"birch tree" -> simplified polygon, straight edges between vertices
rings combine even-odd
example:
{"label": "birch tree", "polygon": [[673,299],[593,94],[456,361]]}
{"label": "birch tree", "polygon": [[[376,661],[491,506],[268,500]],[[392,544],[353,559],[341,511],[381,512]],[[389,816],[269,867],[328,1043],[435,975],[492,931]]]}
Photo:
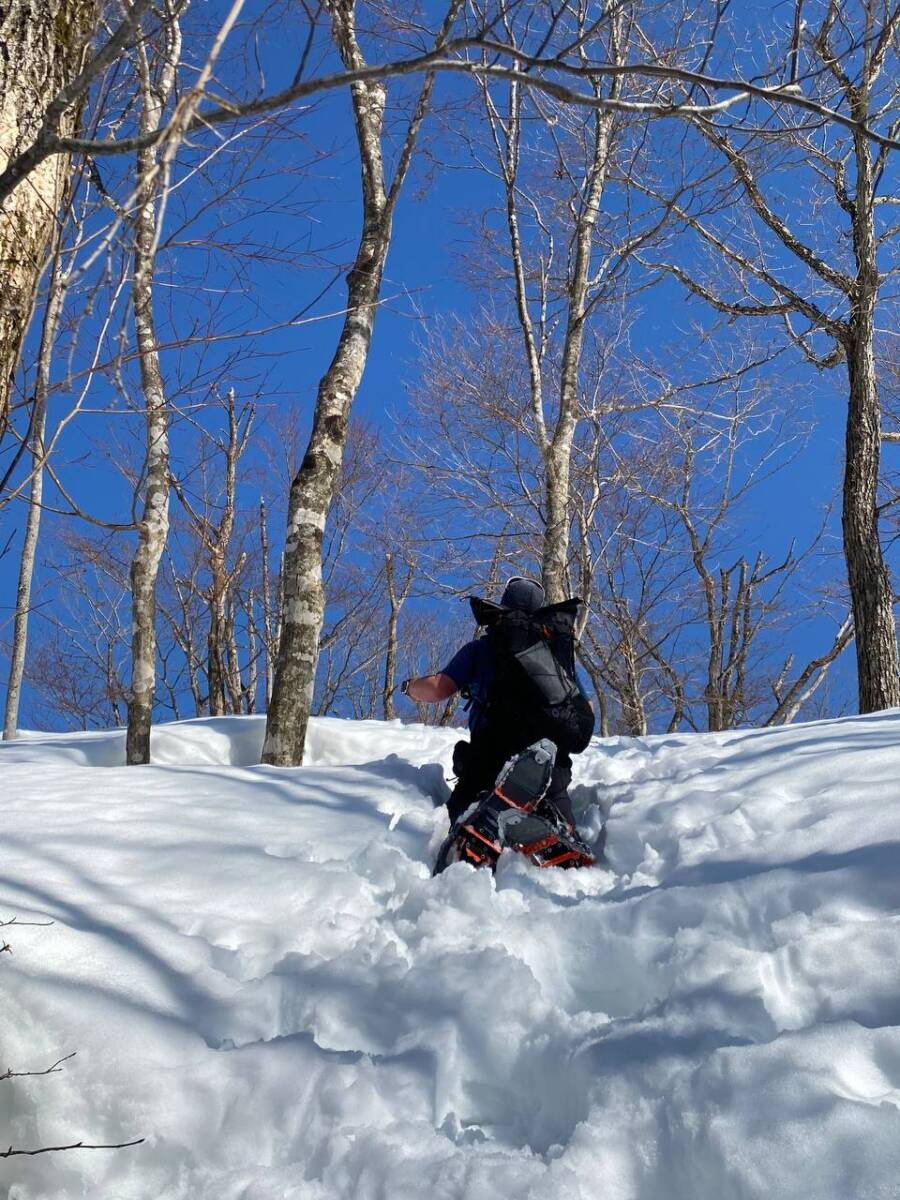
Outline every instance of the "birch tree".
{"label": "birch tree", "polygon": [[[542,581],[548,602],[558,602],[568,595],[568,561],[572,514],[570,488],[572,447],[581,415],[581,360],[588,317],[611,263],[598,264],[594,241],[611,158],[615,108],[599,108],[587,118],[587,154],[583,165],[572,165],[565,127],[572,116],[577,127],[579,117],[531,97],[537,112],[526,113],[527,94],[517,80],[508,85],[506,110],[502,116],[489,84],[484,86],[484,97],[505,199],[509,263],[514,285],[516,313],[528,374],[531,427],[542,461],[543,529],[540,563]],[[535,114],[540,119],[545,147],[532,153],[548,152],[556,162],[555,174],[570,186],[567,194],[558,198],[549,187],[546,196],[538,195],[521,176],[522,157],[530,152],[523,135],[523,120]],[[620,66],[626,57],[626,25],[623,6],[602,3],[594,39],[604,38],[609,63]],[[552,311],[561,299],[563,332],[556,373],[555,395],[548,404],[547,390]],[[565,255],[562,297],[552,294],[557,252]],[[584,42],[589,9],[580,6],[573,37]],[[526,222],[539,231],[539,247],[530,246],[522,231],[524,209]],[[570,219],[560,228],[547,211],[558,204]],[[606,97],[615,103],[621,92],[621,78],[613,76]],[[597,98],[605,96],[603,80],[587,76]],[[581,48],[582,65],[587,65],[587,52]]]}
{"label": "birch tree", "polygon": [[[355,260],[347,278],[347,313],[333,360],[319,384],[311,433],[304,459],[291,485],[284,558],[281,636],[262,758],[264,763],[285,766],[301,763],[314,686],[325,603],[322,575],[322,547],[325,527],[339,477],[348,430],[350,410],[361,381],[370,346],[397,201],[409,168],[418,136],[430,102],[434,76],[428,75],[416,102],[391,183],[386,183],[383,145],[386,91],[381,81],[355,82],[351,87],[354,125],[361,163],[362,230]],[[366,64],[357,37],[355,0],[330,0],[327,5],[335,43],[346,70],[359,70]],[[438,35],[438,46],[446,41],[460,4],[455,0]]]}
{"label": "birch tree", "polygon": [[[659,263],[706,303],[731,317],[773,318],[782,322],[791,341],[817,371],[843,367],[847,378],[842,505],[843,548],[853,615],[860,712],[871,712],[900,704],[900,668],[893,608],[894,591],[880,541],[878,492],[880,465],[881,411],[875,361],[875,339],[879,305],[898,231],[887,215],[893,198],[884,192],[890,147],[875,147],[856,131],[844,137],[832,128],[780,113],[760,131],[727,128],[697,115],[690,120],[732,182],[733,190],[719,209],[709,203],[706,217],[688,202],[670,198],[671,211],[717,264],[705,277],[682,262]],[[851,6],[824,0],[797,6],[790,49],[781,54],[792,87],[799,77],[809,81],[823,107],[841,107],[855,123],[878,119],[896,131],[900,115],[897,42],[900,6],[879,0],[857,0]],[[785,194],[803,189],[799,213],[791,214]],[[695,196],[708,189],[708,183],[692,190]]]}
{"label": "birch tree", "polygon": [[135,223],[135,263],[132,289],[135,331],[146,417],[146,450],[143,512],[137,524],[138,541],[130,572],[132,599],[132,678],[125,757],[129,765],[150,762],[150,729],[156,677],[156,583],[169,525],[169,454],[167,401],[158,348],[154,314],[154,272],[161,227],[173,163],[213,75],[217,60],[240,14],[244,0],[233,0],[193,85],[175,102],[164,140],[155,140],[174,90],[181,53],[180,19],[190,0],[168,0],[158,57],[153,71],[143,42],[137,48],[141,97],[140,136],[145,142],[137,149],[137,193]]}
{"label": "birch tree", "polygon": [[[137,202],[134,225],[134,271],[132,298],[141,382],[145,404],[146,444],[143,510],[137,526],[138,540],[130,571],[132,610],[132,676],[126,742],[126,760],[129,765],[150,762],[150,731],[156,679],[156,589],[159,566],[165,548],[169,525],[169,454],[167,402],[157,340],[154,310],[154,277],[158,235],[160,184],[160,154],[151,146],[137,152]],[[137,48],[141,101],[140,131],[143,136],[158,129],[174,88],[181,49],[180,28],[177,18],[167,29],[154,72],[145,44]]]}

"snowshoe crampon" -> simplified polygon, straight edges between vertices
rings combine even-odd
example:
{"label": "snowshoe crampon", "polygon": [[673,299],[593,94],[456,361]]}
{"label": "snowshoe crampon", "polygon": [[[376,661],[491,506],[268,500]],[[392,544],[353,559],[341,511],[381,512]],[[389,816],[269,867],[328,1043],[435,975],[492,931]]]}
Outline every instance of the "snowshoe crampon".
{"label": "snowshoe crampon", "polygon": [[500,773],[492,792],[486,793],[466,811],[451,829],[437,857],[433,874],[438,874],[453,862],[461,861],[494,869],[502,851],[506,848],[523,854],[539,866],[577,867],[594,865],[594,857],[590,849],[552,804],[544,798],[550,783],[557,749],[551,741],[542,739],[508,761]]}

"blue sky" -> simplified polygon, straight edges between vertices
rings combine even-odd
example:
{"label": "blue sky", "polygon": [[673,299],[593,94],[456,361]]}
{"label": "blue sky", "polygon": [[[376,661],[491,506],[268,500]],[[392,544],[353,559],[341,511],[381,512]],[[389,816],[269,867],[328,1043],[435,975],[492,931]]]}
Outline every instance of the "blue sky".
{"label": "blue sky", "polygon": [[[190,270],[195,282],[189,291],[172,291],[159,308],[162,339],[181,337],[211,299],[223,305],[214,324],[218,332],[282,322],[306,307],[331,279],[333,285],[309,311],[315,318],[340,309],[345,295],[340,270],[350,261],[359,221],[358,166],[347,95],[332,95],[316,103],[309,113],[296,115],[260,165],[265,175],[234,201],[234,216],[245,206],[242,236],[280,237],[284,243],[298,239],[306,252],[289,265],[250,263],[239,287],[230,268],[224,269],[202,249],[178,256],[179,271]],[[467,241],[472,222],[491,197],[492,184],[470,169],[446,133],[433,126],[426,133],[430,150],[450,164],[443,169],[415,168],[400,201],[373,344],[355,413],[389,431],[388,413],[403,410],[407,385],[417,372],[417,339],[454,317],[475,322],[480,301],[459,279],[457,252]],[[760,488],[742,522],[748,554],[760,548],[774,557],[783,555],[793,536],[801,547],[819,526],[824,508],[838,492],[842,457],[845,375],[843,366],[827,375],[817,375],[788,354],[779,361],[772,383],[784,390],[787,404],[805,409],[811,420],[810,439],[791,465]],[[340,327],[340,316],[269,333],[248,343],[222,342],[206,352],[212,365],[239,347],[241,353],[228,372],[228,381],[251,392],[264,375],[267,403],[290,413],[294,424],[307,427],[319,377],[330,359]],[[111,427],[139,431],[139,417],[81,417],[66,441],[59,469],[85,508],[112,521],[126,519],[127,491],[113,461],[101,451]],[[701,302],[689,299],[680,285],[669,282],[640,295],[635,338],[649,350],[677,340],[693,321],[706,326],[715,318]],[[266,63],[267,87],[273,91],[293,73],[297,47],[271,28],[259,51]],[[0,628],[6,637],[11,625],[19,538],[0,564]],[[817,621],[797,633],[797,659],[820,652],[830,637],[828,622]],[[207,197],[202,182],[187,185],[169,211],[169,227]],[[199,357],[197,348],[165,351],[164,367],[173,380]],[[822,577],[840,576],[837,511],[832,519]],[[290,213],[256,216],[250,196],[267,206],[281,203],[286,189],[293,193]],[[463,94],[464,82],[440,80],[435,97],[441,106]],[[853,691],[849,655],[835,676],[838,694]],[[95,384],[92,404],[104,408],[112,392],[102,379]],[[223,210],[213,208],[196,229],[213,229]],[[122,164],[101,165],[108,182],[116,179]],[[225,299],[207,290],[219,284],[230,289]],[[45,573],[43,600],[54,603]],[[54,402],[59,412],[69,399],[65,392]],[[664,126],[654,131],[665,146]],[[16,523],[21,531],[24,513],[19,508]],[[298,177],[286,174],[305,163]],[[238,141],[233,156],[245,153]]]}

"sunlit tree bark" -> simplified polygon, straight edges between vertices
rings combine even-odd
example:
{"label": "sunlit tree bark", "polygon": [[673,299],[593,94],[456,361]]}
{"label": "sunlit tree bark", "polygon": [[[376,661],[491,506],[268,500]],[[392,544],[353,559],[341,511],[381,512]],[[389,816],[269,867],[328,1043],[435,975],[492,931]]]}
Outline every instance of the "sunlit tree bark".
{"label": "sunlit tree bark", "polygon": [[[430,100],[434,77],[429,75],[423,87],[403,145],[392,184],[386,185],[382,143],[386,100],[385,86],[379,81],[353,83],[351,90],[355,128],[360,157],[363,222],[356,258],[347,278],[347,312],[335,355],[319,385],[311,435],[303,462],[291,485],[284,561],[281,635],[262,758],[265,763],[284,766],[301,764],[311,706],[325,605],[322,575],[322,549],[325,526],[336,490],[347,439],[350,410],[365,370],[391,235],[394,210]],[[365,63],[357,38],[354,0],[331,0],[328,6],[335,43],[347,69],[359,69]],[[458,7],[455,0],[438,38],[445,41]]]}
{"label": "sunlit tree bark", "polygon": [[[137,525],[138,541],[130,572],[132,607],[132,676],[126,740],[126,759],[129,765],[150,762],[150,731],[156,679],[156,591],[159,566],[166,544],[169,526],[169,474],[168,409],[158,347],[154,311],[154,275],[157,245],[159,154],[153,147],[138,152],[138,187],[135,233],[133,296],[134,324],[145,409],[146,447],[143,510]],[[158,128],[173,88],[180,54],[180,39],[177,21],[166,32],[166,45],[159,77],[153,81],[145,46],[138,47],[142,99],[141,130],[145,134]]]}
{"label": "sunlit tree bark", "polygon": [[[25,0],[0,0],[0,171],[4,170],[9,160],[32,141],[44,118],[46,102],[78,73],[98,18],[98,0],[46,0],[38,4]],[[3,288],[0,303],[0,437],[7,425],[13,377],[33,308],[37,288],[68,171],[68,156],[60,155],[41,163],[0,204],[0,279]],[[61,119],[60,130],[65,133],[74,132],[78,108],[72,107]]]}

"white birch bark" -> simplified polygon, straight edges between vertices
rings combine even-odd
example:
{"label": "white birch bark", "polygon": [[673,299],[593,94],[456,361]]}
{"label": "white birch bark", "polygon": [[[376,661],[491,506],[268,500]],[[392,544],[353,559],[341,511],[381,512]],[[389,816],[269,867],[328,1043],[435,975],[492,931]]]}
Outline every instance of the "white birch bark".
{"label": "white birch bark", "polygon": [[[393,212],[430,99],[434,76],[427,76],[402,149],[390,192],[386,190],[382,143],[386,93],[381,81],[356,82],[350,87],[361,166],[363,223],[356,259],[347,277],[347,313],[333,360],[319,384],[311,434],[303,462],[291,485],[282,580],[281,633],[262,758],[263,763],[288,767],[302,763],[306,732],[311,709],[325,605],[322,565],[323,534],[338,482],[347,436],[350,410],[362,378],[371,341],[385,262],[390,243]],[[356,38],[354,0],[328,0],[334,40],[347,70],[361,69],[366,64]],[[445,41],[459,6],[453,4],[438,39]]]}
{"label": "white birch bark", "polygon": [[[501,148],[498,119],[488,91],[486,95],[506,191],[507,219],[518,316],[528,368],[534,433],[543,463],[544,526],[541,547],[541,572],[547,603],[559,602],[568,596],[568,565],[572,508],[570,484],[572,449],[580,411],[579,379],[586,321],[592,292],[592,251],[607,173],[614,112],[600,108],[592,114],[593,132],[592,152],[579,191],[572,199],[573,223],[571,256],[566,283],[564,340],[560,366],[559,403],[556,421],[551,426],[546,417],[543,376],[545,334],[535,330],[528,295],[529,272],[519,224],[519,171],[522,129],[522,93],[518,82],[511,83],[505,147]],[[621,17],[610,17],[610,60],[621,59]],[[610,97],[613,101],[620,93],[620,80],[612,80]],[[548,283],[545,271],[542,285],[546,294]],[[600,84],[594,84],[595,94],[600,95]],[[542,307],[546,307],[547,295],[543,294]]]}
{"label": "white birch bark", "polygon": [[[168,413],[154,318],[154,274],[157,240],[159,163],[156,147],[138,152],[138,197],[135,220],[135,253],[133,291],[133,309],[146,423],[145,492],[136,548],[130,571],[132,602],[132,674],[126,738],[126,761],[130,766],[150,762],[150,731],[156,679],[156,587],[160,561],[166,545],[169,525],[169,480]],[[138,49],[142,78],[141,134],[159,129],[166,104],[174,86],[176,68],[180,55],[179,23],[175,20],[167,31],[166,59],[156,83],[152,82],[144,46]]]}
{"label": "white birch bark", "polygon": [[591,253],[607,172],[613,114],[599,111],[595,116],[593,156],[585,182],[584,197],[576,222],[573,260],[566,301],[566,328],[561,368],[559,414],[553,434],[543,451],[546,518],[542,551],[542,579],[548,603],[563,601],[568,595],[567,575],[571,519],[570,481],[572,448],[579,417],[579,376],[590,287]]}

